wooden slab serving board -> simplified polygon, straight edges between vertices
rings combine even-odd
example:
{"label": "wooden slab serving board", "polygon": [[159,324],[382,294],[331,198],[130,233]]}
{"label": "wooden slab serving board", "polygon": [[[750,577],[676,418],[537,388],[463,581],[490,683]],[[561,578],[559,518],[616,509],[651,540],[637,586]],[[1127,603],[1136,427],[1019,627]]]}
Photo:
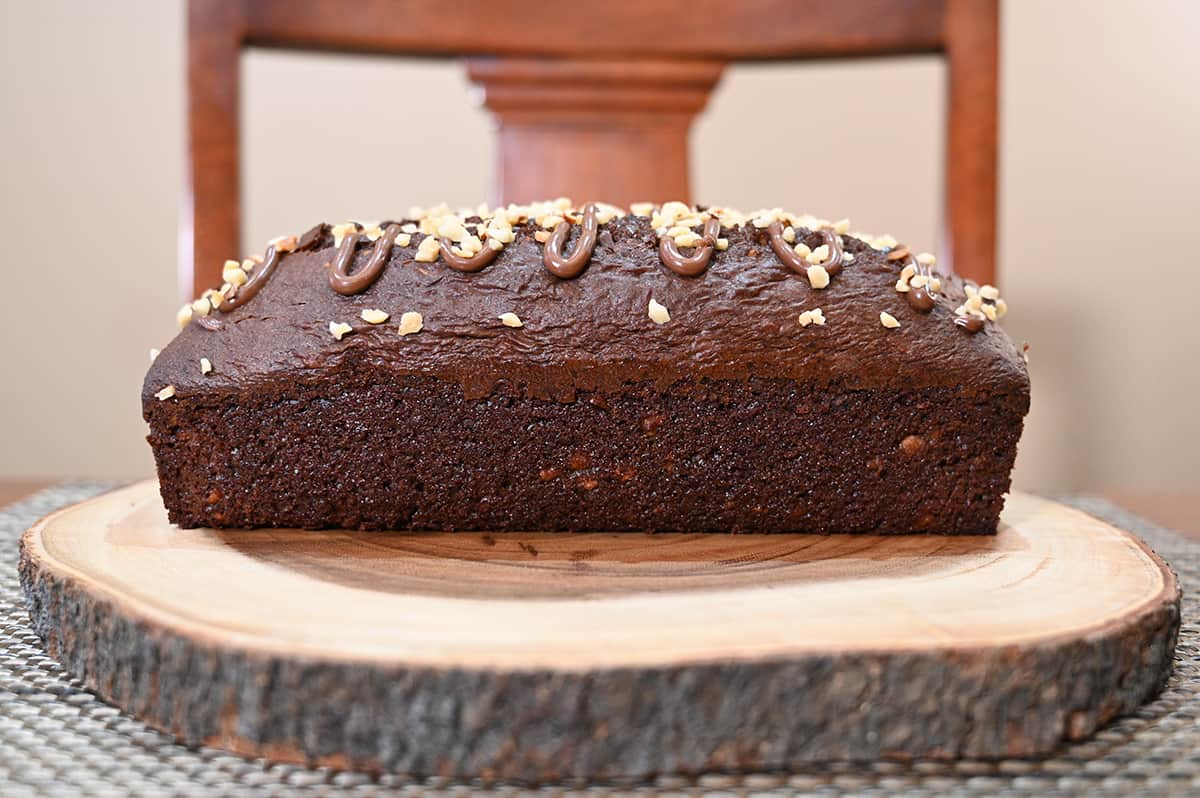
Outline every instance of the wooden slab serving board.
{"label": "wooden slab serving board", "polygon": [[39,522],[23,538],[21,575],[34,625],[51,655],[107,701],[190,744],[207,744],[271,759],[449,776],[532,780],[645,776],[653,773],[786,768],[818,760],[929,757],[1010,757],[1047,753],[1066,739],[1080,738],[1159,692],[1169,674],[1179,622],[1179,588],[1171,571],[1133,535],[1057,503],[1013,494],[996,537],[408,533],[181,530],[168,524],[154,482],[146,482],[67,508]]}

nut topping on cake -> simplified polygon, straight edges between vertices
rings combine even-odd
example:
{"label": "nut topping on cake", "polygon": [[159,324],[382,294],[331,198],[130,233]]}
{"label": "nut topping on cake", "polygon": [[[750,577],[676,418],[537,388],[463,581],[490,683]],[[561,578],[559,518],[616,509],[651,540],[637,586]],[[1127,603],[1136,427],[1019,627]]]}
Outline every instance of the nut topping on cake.
{"label": "nut topping on cake", "polygon": [[890,314],[886,312],[881,312],[879,316],[881,324],[886,328],[892,329],[900,327],[900,322]]}
{"label": "nut topping on cake", "polygon": [[363,320],[371,324],[380,324],[387,321],[390,316],[387,312],[377,309],[365,309],[361,311],[360,316]]}
{"label": "nut topping on cake", "polygon": [[648,305],[648,317],[657,324],[664,324],[670,321],[670,315],[668,309],[664,306],[656,301],[655,299],[651,298]]}
{"label": "nut topping on cake", "polygon": [[346,323],[330,321],[328,326],[330,334],[338,341],[342,340],[345,334],[352,332],[352,326]]}
{"label": "nut topping on cake", "polygon": [[523,322],[516,313],[510,312],[504,312],[498,317],[504,326],[515,328],[523,327]]}
{"label": "nut topping on cake", "polygon": [[423,318],[421,313],[409,311],[402,314],[398,329],[400,335],[404,336],[420,332],[423,328]]}
{"label": "nut topping on cake", "polygon": [[800,314],[798,319],[799,323],[802,327],[807,327],[814,324],[820,326],[824,326],[826,322],[822,309],[818,307],[814,309],[804,311]]}

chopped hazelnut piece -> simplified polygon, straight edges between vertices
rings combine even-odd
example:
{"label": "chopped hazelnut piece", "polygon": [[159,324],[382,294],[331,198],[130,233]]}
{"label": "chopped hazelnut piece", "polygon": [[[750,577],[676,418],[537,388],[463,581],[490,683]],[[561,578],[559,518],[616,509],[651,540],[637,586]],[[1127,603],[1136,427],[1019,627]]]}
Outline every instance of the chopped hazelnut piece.
{"label": "chopped hazelnut piece", "polygon": [[881,312],[879,317],[882,325],[886,328],[892,329],[900,327],[900,323],[890,314],[886,312]]}
{"label": "chopped hazelnut piece", "polygon": [[1001,318],[1007,313],[1008,309],[1006,301],[998,298],[995,302],[996,314],[997,312],[997,318]]}
{"label": "chopped hazelnut piece", "polygon": [[812,254],[812,250],[805,244],[801,242],[797,244],[793,247],[794,252],[799,256],[806,259]]}
{"label": "chopped hazelnut piece", "polygon": [[190,303],[182,306],[177,313],[176,319],[179,327],[185,327],[191,320],[193,315],[193,311]]}
{"label": "chopped hazelnut piece", "polygon": [[849,232],[851,224],[849,218],[844,218],[833,223],[832,227],[836,234],[842,235]]}
{"label": "chopped hazelnut piece", "polygon": [[150,363],[154,362],[160,353],[160,350],[156,348],[151,348],[149,351],[149,359]]}
{"label": "chopped hazelnut piece", "polygon": [[811,310],[807,310],[801,313],[798,320],[802,327],[807,327],[813,324],[820,326],[824,326],[826,321],[821,308],[816,308]]}
{"label": "chopped hazelnut piece", "polygon": [[551,235],[550,231],[546,230],[539,230],[534,233],[534,237],[538,242],[543,243],[547,242]]}
{"label": "chopped hazelnut piece", "polygon": [[334,240],[334,246],[339,247],[346,235],[352,235],[357,234],[357,226],[353,223],[343,223],[332,227],[331,230]]}
{"label": "chopped hazelnut piece", "polygon": [[213,369],[211,362],[208,358],[204,357],[200,357],[200,365],[201,373],[205,375],[209,374]]}
{"label": "chopped hazelnut piece", "polygon": [[994,285],[983,285],[979,290],[979,295],[984,299],[993,301],[999,299],[999,291]]}
{"label": "chopped hazelnut piece", "polygon": [[988,304],[983,304],[980,309],[984,315],[989,321],[997,321],[997,312],[994,305]]}
{"label": "chopped hazelnut piece", "polygon": [[790,244],[795,244],[795,228],[789,225],[783,229],[782,237],[784,241]]}
{"label": "chopped hazelnut piece", "polygon": [[466,237],[467,232],[461,220],[456,215],[451,215],[442,219],[437,226],[437,235],[457,241]]}
{"label": "chopped hazelnut piece", "polygon": [[812,264],[819,264],[829,259],[829,245],[822,244],[808,254],[806,258],[807,261]]}
{"label": "chopped hazelnut piece", "polygon": [[516,313],[510,312],[505,312],[498,317],[502,324],[508,327],[515,328],[519,328],[523,326],[523,322]]}
{"label": "chopped hazelnut piece", "polygon": [[728,238],[718,238],[716,241],[716,246],[715,248],[719,251],[724,251],[728,249],[729,243]]}
{"label": "chopped hazelnut piece", "polygon": [[807,277],[811,286],[815,289],[822,289],[828,286],[830,282],[830,276],[827,270],[822,266],[818,265],[808,266],[807,273]]}
{"label": "chopped hazelnut piece", "polygon": [[630,204],[630,210],[635,216],[644,217],[648,217],[652,215],[655,207],[654,203],[648,202],[640,202]]}
{"label": "chopped hazelnut piece", "polygon": [[409,311],[402,314],[399,326],[399,334],[402,336],[418,333],[423,329],[423,317],[419,312]]}
{"label": "chopped hazelnut piece", "polygon": [[168,385],[154,394],[159,401],[163,401],[171,398],[176,395],[176,389],[174,385]]}
{"label": "chopped hazelnut piece", "polygon": [[191,305],[191,311],[197,315],[204,316],[208,315],[212,308],[212,304],[207,297],[201,297],[193,302]]}
{"label": "chopped hazelnut piece", "polygon": [[399,233],[394,240],[396,245],[402,247],[408,247],[411,243],[411,234],[407,233]]}
{"label": "chopped hazelnut piece", "polygon": [[349,324],[342,322],[335,322],[331,321],[328,326],[330,334],[337,340],[341,341],[345,334],[352,332],[352,328]]}
{"label": "chopped hazelnut piece", "polygon": [[[410,235],[418,232],[418,226],[412,222],[401,225],[401,229],[402,233]],[[408,246],[405,243],[404,246]]]}
{"label": "chopped hazelnut piece", "polygon": [[385,311],[377,309],[363,309],[359,316],[365,321],[371,324],[379,324],[387,321],[390,315]]}
{"label": "chopped hazelnut piece", "polygon": [[223,281],[234,286],[239,286],[243,285],[247,282],[248,276],[246,271],[238,261],[232,260],[227,260],[224,265],[222,276]]}
{"label": "chopped hazelnut piece", "polygon": [[910,290],[910,285],[907,279],[901,278],[896,282],[895,286],[895,290],[900,293],[908,293]]}
{"label": "chopped hazelnut piece", "polygon": [[419,243],[414,259],[419,262],[433,262],[437,260],[440,252],[439,243],[436,237],[428,235]]}
{"label": "chopped hazelnut piece", "polygon": [[651,298],[648,305],[648,317],[657,324],[664,324],[670,321],[670,315],[668,309],[664,306],[656,301],[655,299]]}
{"label": "chopped hazelnut piece", "polygon": [[272,239],[268,242],[268,246],[273,248],[280,253],[286,253],[294,251],[298,244],[297,236],[280,236]]}
{"label": "chopped hazelnut piece", "polygon": [[916,260],[919,264],[927,266],[932,266],[936,264],[936,259],[934,255],[929,253],[920,253],[916,256]]}

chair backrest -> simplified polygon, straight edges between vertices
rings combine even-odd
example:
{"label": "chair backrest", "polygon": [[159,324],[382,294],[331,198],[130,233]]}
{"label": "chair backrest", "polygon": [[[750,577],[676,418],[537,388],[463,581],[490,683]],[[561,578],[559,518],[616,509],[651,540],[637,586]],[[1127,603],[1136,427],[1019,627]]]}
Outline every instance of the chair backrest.
{"label": "chair backrest", "polygon": [[669,0],[584,4],[505,0],[487,3],[411,0],[190,0],[188,14],[190,180],[181,234],[192,261],[181,265],[197,293],[220,282],[221,263],[239,251],[239,53],[244,46],[465,57],[470,78],[483,88],[486,106],[498,116],[497,201],[524,201],[558,195],[615,201],[689,199],[686,140],[693,117],[702,109],[726,62],[747,60],[799,60],[939,53],[946,59],[948,92],[944,241],[939,260],[970,279],[994,283],[998,0]]}

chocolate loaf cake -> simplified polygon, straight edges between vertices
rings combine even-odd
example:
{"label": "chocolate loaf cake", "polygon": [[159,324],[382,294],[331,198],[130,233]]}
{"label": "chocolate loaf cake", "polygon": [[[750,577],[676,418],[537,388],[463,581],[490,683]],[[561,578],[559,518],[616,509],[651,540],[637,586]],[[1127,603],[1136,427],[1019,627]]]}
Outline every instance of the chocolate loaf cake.
{"label": "chocolate loaf cake", "polygon": [[995,531],[1030,398],[1022,354],[995,322],[1006,310],[996,290],[937,273],[932,256],[911,253],[890,237],[851,232],[848,225],[774,210],[749,213],[671,203],[622,210],[595,203],[579,210],[564,201],[490,210],[415,209],[397,222],[318,225],[301,236],[272,240],[263,256],[224,264],[225,283],[179,311],[182,331],[151,364],[141,395],[164,502],[171,521],[182,526],[463,530],[531,530],[985,534]]}

